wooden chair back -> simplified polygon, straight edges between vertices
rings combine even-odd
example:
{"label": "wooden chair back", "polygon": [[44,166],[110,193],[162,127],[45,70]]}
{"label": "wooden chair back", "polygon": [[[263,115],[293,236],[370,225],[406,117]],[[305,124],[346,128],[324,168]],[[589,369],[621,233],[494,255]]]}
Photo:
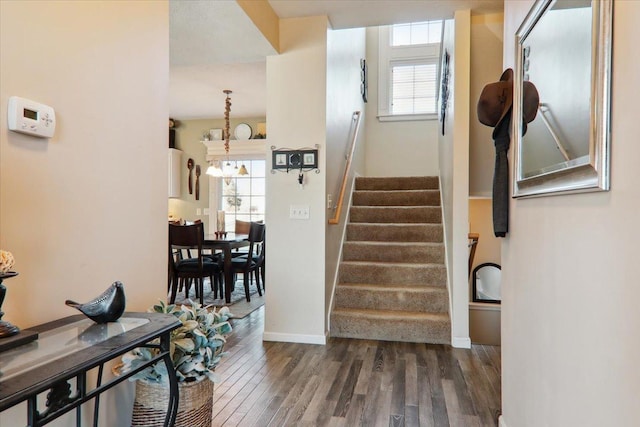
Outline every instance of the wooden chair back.
{"label": "wooden chair back", "polygon": [[249,234],[251,225],[251,222],[246,221],[236,220],[235,223],[235,233],[238,234]]}

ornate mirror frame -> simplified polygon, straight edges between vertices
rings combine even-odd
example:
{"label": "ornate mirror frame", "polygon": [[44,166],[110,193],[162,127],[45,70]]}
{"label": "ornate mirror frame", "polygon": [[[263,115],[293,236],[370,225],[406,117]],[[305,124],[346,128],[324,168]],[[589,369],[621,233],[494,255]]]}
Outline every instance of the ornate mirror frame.
{"label": "ornate mirror frame", "polygon": [[[512,130],[512,142],[514,147],[515,169],[513,176],[513,198],[595,191],[608,191],[610,184],[610,112],[611,80],[612,17],[613,0],[592,0],[591,5],[592,12],[591,45],[591,72],[590,87],[584,90],[590,90],[589,121],[589,154],[578,158],[565,161],[525,174],[523,166],[523,149],[522,90],[525,71],[525,42],[527,37],[558,0],[537,0],[516,33],[516,57],[514,87]],[[540,106],[544,105],[541,93]],[[539,109],[538,116],[543,115]]]}

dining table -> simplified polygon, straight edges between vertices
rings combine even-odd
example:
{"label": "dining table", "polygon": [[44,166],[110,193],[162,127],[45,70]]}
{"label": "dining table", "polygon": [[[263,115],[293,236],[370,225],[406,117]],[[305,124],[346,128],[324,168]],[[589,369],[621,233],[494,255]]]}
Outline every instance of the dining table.
{"label": "dining table", "polygon": [[223,253],[224,259],[223,267],[224,279],[224,284],[225,302],[230,305],[231,301],[231,295],[234,285],[232,266],[232,250],[243,247],[249,246],[248,236],[249,235],[229,232],[224,234],[205,234],[203,242],[203,248],[210,249],[213,251],[219,250]]}

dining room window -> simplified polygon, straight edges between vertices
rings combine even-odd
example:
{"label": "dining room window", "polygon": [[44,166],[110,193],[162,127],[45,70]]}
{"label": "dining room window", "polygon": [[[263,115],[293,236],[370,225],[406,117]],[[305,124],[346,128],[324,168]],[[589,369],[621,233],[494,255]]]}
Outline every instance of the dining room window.
{"label": "dining room window", "polygon": [[248,172],[248,175],[236,175],[220,179],[222,190],[219,194],[221,195],[218,206],[225,211],[225,217],[226,231],[230,232],[235,231],[235,220],[250,222],[264,221],[265,217],[266,160],[261,160],[230,160],[231,166],[236,170],[244,165]]}

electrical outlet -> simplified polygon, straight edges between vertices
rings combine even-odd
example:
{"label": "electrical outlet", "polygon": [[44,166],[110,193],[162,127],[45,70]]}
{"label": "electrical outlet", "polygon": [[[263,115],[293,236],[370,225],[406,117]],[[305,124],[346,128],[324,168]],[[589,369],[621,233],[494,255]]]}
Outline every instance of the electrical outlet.
{"label": "electrical outlet", "polygon": [[203,214],[205,215],[209,215],[210,213],[210,209],[208,208],[204,208],[203,210]]}
{"label": "electrical outlet", "polygon": [[332,194],[328,194],[327,197],[327,209],[331,209],[332,207]]}
{"label": "electrical outlet", "polygon": [[308,220],[310,216],[310,210],[308,205],[290,205],[290,214],[289,218],[291,219],[302,220]]}
{"label": "electrical outlet", "polygon": [[202,210],[201,208],[197,208],[196,211],[196,215],[198,216],[202,215]]}

